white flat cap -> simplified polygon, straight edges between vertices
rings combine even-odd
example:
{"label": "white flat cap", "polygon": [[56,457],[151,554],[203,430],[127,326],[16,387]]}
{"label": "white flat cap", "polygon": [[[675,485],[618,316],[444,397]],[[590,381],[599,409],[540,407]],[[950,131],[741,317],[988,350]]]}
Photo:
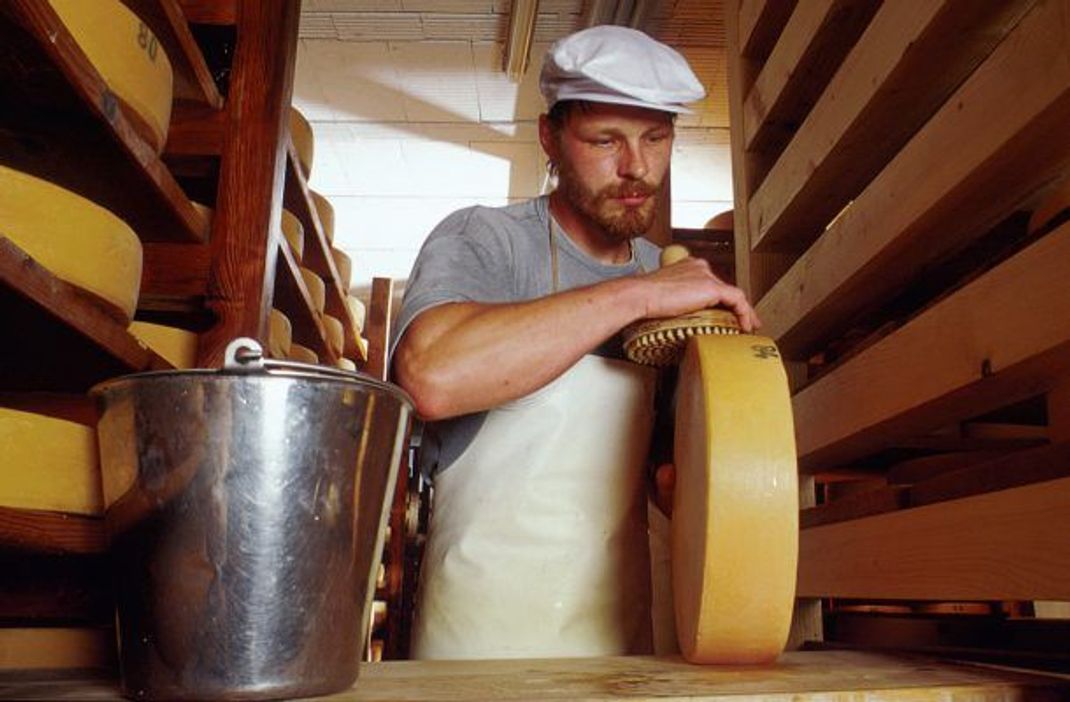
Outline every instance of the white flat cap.
{"label": "white flat cap", "polygon": [[707,93],[684,57],[675,50],[640,31],[616,25],[599,25],[570,35],[554,43],[547,51],[540,78],[540,88],[549,109],[560,100],[578,100],[638,106],[675,113],[691,113],[684,104],[702,99]]}

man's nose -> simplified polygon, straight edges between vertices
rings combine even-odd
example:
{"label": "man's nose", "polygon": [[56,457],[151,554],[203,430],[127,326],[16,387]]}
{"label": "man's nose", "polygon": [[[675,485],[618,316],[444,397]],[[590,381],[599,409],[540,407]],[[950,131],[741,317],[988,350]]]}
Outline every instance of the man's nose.
{"label": "man's nose", "polygon": [[646,155],[642,149],[641,145],[627,142],[622,150],[618,166],[618,173],[621,177],[638,180],[642,179],[647,175],[649,168]]}

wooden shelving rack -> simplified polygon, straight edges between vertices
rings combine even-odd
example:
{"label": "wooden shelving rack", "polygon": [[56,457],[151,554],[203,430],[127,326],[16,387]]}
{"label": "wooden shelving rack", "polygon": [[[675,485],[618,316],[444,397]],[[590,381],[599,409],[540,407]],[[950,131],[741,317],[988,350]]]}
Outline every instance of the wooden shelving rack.
{"label": "wooden shelving rack", "polygon": [[[800,467],[809,491],[803,498],[797,620],[799,639],[819,639],[823,601],[826,644],[889,647],[1031,665],[1070,660],[1066,621],[1035,619],[1044,600],[1070,600],[1070,551],[1065,544],[1070,512],[1070,235],[1067,216],[1029,225],[1029,214],[1070,171],[1070,1],[1053,0],[977,3],[955,0],[914,3],[832,0],[814,3],[732,0],[726,3],[737,276],[790,365]],[[959,610],[990,612],[971,623],[949,613]],[[1023,633],[1051,630],[1039,639]]]}

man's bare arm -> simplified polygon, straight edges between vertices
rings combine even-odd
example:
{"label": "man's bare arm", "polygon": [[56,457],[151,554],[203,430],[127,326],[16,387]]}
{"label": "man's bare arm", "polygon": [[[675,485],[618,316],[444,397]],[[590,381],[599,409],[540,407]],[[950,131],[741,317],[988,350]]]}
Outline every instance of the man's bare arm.
{"label": "man's bare arm", "polygon": [[753,329],[759,322],[741,291],[718,280],[703,260],[690,258],[652,273],[607,281],[525,302],[501,304],[449,303],[424,311],[412,322],[396,350],[393,367],[396,381],[414,397],[418,414],[427,419],[440,419],[488,409],[524,396],[546,385],[626,325],[641,318],[673,316],[720,304],[735,311],[745,329]]}

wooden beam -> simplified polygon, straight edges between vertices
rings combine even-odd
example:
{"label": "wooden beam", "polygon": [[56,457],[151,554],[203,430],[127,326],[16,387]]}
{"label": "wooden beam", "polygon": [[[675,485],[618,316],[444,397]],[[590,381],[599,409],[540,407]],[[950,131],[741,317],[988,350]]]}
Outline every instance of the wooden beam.
{"label": "wooden beam", "polygon": [[[1035,0],[923,0],[909,3],[884,3],[810,112],[796,118],[802,125],[751,200],[751,221],[757,223],[753,247],[803,249],[813,241],[840,210],[859,193],[1017,23]],[[748,99],[745,120],[749,149],[759,148],[764,119],[777,121],[779,94],[769,92],[764,70]],[[787,81],[787,71],[781,67],[775,74]]]}
{"label": "wooden beam", "polygon": [[752,59],[764,60],[770,53],[793,10],[796,4],[796,0],[741,0],[738,12],[738,44],[742,55]]}
{"label": "wooden beam", "polygon": [[1070,370],[1070,223],[1037,242],[936,305],[796,394],[793,399],[800,466],[809,471],[842,464],[894,444],[899,439],[935,429],[1043,393]]}
{"label": "wooden beam", "polygon": [[802,596],[895,599],[999,600],[1004,599],[1070,599],[1070,549],[1066,548],[1066,535],[1070,530],[1070,477],[908,510],[804,530],[800,535],[798,592]]}
{"label": "wooden beam", "polygon": [[744,290],[752,301],[759,299],[772,284],[794,261],[775,254],[752,254],[750,248],[750,226],[747,213],[749,200],[757,175],[765,170],[761,157],[748,153],[744,147],[743,120],[743,106],[744,96],[751,86],[757,63],[741,55],[739,43],[740,0],[725,0],[728,74],[728,90],[730,121],[730,135],[734,206],[734,236],[736,285]]}
{"label": "wooden beam", "polygon": [[239,30],[227,102],[228,126],[224,141],[212,236],[208,307],[216,314],[217,324],[199,337],[198,366],[219,367],[226,344],[237,337],[267,338],[268,315],[272,305],[281,212],[289,112],[291,102],[300,0],[240,0],[238,14]]}
{"label": "wooden beam", "polygon": [[796,6],[749,93],[744,104],[744,132],[746,149],[751,151],[782,147],[797,125],[801,123],[880,4],[877,0],[810,0]]}
{"label": "wooden beam", "polygon": [[1052,442],[1063,441],[1070,441],[1070,374],[1059,380],[1047,395],[1048,430],[1049,438]]}
{"label": "wooden beam", "polygon": [[860,311],[871,309],[926,265],[981,234],[1006,217],[1029,193],[1052,178],[1070,158],[1070,0],[1052,0],[1037,5],[833,225],[828,229],[759,302],[758,311],[765,324],[763,332],[777,339],[784,354],[795,358]]}
{"label": "wooden beam", "polygon": [[380,380],[389,380],[388,360],[391,331],[393,296],[393,280],[388,278],[373,277],[365,327],[365,336],[368,342],[368,358],[365,372]]}

